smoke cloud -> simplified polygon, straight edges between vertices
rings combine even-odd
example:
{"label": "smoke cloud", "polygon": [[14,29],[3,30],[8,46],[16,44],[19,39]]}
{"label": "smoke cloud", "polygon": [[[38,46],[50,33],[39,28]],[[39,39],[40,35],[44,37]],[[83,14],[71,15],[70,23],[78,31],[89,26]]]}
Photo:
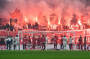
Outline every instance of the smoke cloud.
{"label": "smoke cloud", "polygon": [[[71,18],[73,14],[76,14],[79,18],[81,16],[85,16],[90,14],[90,0],[0,0],[0,16],[3,16],[1,15],[6,16],[8,16],[6,15],[10,16],[9,13],[13,12],[16,8],[20,9],[24,16],[30,17],[31,16],[48,16],[53,13],[54,13],[58,16],[60,17],[64,17],[68,19],[70,16]],[[67,22],[69,22],[68,20]]]}

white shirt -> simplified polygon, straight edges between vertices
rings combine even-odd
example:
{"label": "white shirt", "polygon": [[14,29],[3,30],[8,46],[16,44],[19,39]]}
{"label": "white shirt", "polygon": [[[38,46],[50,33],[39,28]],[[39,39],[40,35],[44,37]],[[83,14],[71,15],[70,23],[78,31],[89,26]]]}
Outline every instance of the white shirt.
{"label": "white shirt", "polygon": [[65,37],[63,37],[63,44],[67,44],[67,38]]}
{"label": "white shirt", "polygon": [[72,38],[69,38],[69,44],[72,44]]}

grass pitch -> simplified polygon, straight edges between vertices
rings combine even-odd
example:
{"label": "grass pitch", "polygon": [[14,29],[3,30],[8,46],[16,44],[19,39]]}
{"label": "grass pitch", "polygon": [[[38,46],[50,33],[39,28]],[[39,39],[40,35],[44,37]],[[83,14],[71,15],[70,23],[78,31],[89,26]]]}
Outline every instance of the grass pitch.
{"label": "grass pitch", "polygon": [[59,51],[55,50],[41,51],[29,51],[31,50],[27,51],[10,51],[6,50],[4,51],[0,51],[0,59],[90,59],[90,51],[61,51],[57,50]]}

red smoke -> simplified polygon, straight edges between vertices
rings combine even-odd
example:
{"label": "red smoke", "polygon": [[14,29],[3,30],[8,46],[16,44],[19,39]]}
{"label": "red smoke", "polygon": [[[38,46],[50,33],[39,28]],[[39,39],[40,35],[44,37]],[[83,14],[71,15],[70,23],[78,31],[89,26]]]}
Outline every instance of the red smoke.
{"label": "red smoke", "polygon": [[[71,21],[73,18],[74,13],[76,15],[77,23],[79,23],[79,25],[87,23],[89,26],[90,24],[90,19],[89,21],[90,15],[89,17],[90,13],[90,7],[85,8],[87,7],[85,7],[85,3],[81,2],[85,0],[80,1],[82,0],[26,0],[28,1],[24,0],[8,0],[10,4],[7,5],[10,7],[5,8],[11,13],[7,16],[11,16],[13,18],[17,18],[19,23],[25,23],[23,24],[28,23],[35,24],[33,23],[37,22],[41,25],[49,25],[47,26],[51,25],[55,25],[55,26],[59,24],[60,25],[62,23],[64,25],[70,26],[71,25]],[[17,9],[15,8],[19,9],[19,11],[14,10]],[[15,11],[15,13],[13,12]]]}

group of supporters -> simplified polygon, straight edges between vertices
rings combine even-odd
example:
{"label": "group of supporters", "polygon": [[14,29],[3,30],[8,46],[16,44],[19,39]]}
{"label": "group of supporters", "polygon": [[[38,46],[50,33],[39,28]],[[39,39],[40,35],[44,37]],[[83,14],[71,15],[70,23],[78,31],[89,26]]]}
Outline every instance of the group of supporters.
{"label": "group of supporters", "polygon": [[15,51],[17,45],[18,47],[19,45],[18,35],[15,35],[17,36],[13,38],[12,36],[8,36],[5,40],[6,48],[7,50],[11,50],[12,46]]}
{"label": "group of supporters", "polygon": [[[37,36],[33,35],[31,38],[31,36],[27,36],[25,35],[21,40],[18,36],[17,34],[16,37],[9,36],[4,40],[5,42],[6,48],[7,50],[11,50],[13,47],[13,50],[18,50],[22,48],[24,49],[22,50],[26,50],[27,48],[28,43],[31,50],[32,49],[36,49],[36,46],[40,47],[43,51],[44,50],[46,49],[46,44],[45,46],[46,42],[46,36],[45,35]],[[23,47],[20,47],[21,46]]]}
{"label": "group of supporters", "polygon": [[[69,47],[70,48],[68,49],[73,50],[73,47],[75,43],[72,41],[75,41],[71,35],[68,40],[67,38],[64,34],[64,36],[61,36],[61,41],[60,39],[61,43],[60,42],[61,49],[62,49],[66,50],[67,48],[68,45]],[[77,46],[79,50],[86,50],[87,48],[87,44],[86,35],[84,38],[84,42],[82,36],[80,35],[79,39],[78,37],[78,42],[76,46]],[[57,48],[57,44],[53,44],[56,45]]]}
{"label": "group of supporters", "polygon": [[[16,37],[12,38],[14,37],[8,36],[5,40],[5,44],[8,50],[11,50],[13,46],[13,50],[17,50],[17,46],[19,50],[21,48],[20,45],[22,45],[23,50],[26,50],[28,45],[30,48],[31,49],[36,49],[37,45],[40,49],[45,50],[48,44],[48,41],[49,39],[47,35],[41,34],[43,35],[37,35],[29,36],[25,35],[21,40],[18,36],[17,34]],[[52,43],[50,44],[53,44],[54,49],[57,49],[58,44],[60,46],[60,49],[65,50],[67,49],[67,46],[69,46],[69,49],[72,50],[73,50],[73,40],[74,40],[72,36],[71,35],[68,39],[65,35],[61,35],[60,38],[60,42],[58,43],[58,41],[59,37],[55,35],[53,37],[52,35],[51,41]],[[78,49],[83,50],[87,50],[87,43],[86,36],[84,37],[84,41],[83,39],[81,35],[80,36],[78,39],[78,45],[77,43]]]}
{"label": "group of supporters", "polygon": [[[67,40],[67,37],[64,35],[64,36],[61,36],[61,39],[60,39],[60,49],[63,49],[66,50],[68,45],[70,50],[73,50],[73,47],[75,43],[73,41],[75,41],[71,35]],[[87,46],[86,36],[84,37],[84,42],[82,36],[80,35],[80,37],[78,38],[78,42],[76,46],[78,47],[78,49],[80,49],[80,50],[86,50],[87,48],[86,46]],[[55,38],[54,38],[55,40],[54,40],[54,48],[57,49],[57,44],[59,44],[57,43],[57,39],[58,37],[55,36]],[[55,38],[56,38],[56,39]]]}
{"label": "group of supporters", "polygon": [[45,43],[46,45],[46,36],[45,35],[37,36],[33,35],[32,37],[29,36],[28,40],[26,35],[23,39],[23,49],[26,49],[27,44],[32,44],[30,45],[32,49],[35,49],[36,46],[38,46],[43,50],[45,50],[46,47]]}

